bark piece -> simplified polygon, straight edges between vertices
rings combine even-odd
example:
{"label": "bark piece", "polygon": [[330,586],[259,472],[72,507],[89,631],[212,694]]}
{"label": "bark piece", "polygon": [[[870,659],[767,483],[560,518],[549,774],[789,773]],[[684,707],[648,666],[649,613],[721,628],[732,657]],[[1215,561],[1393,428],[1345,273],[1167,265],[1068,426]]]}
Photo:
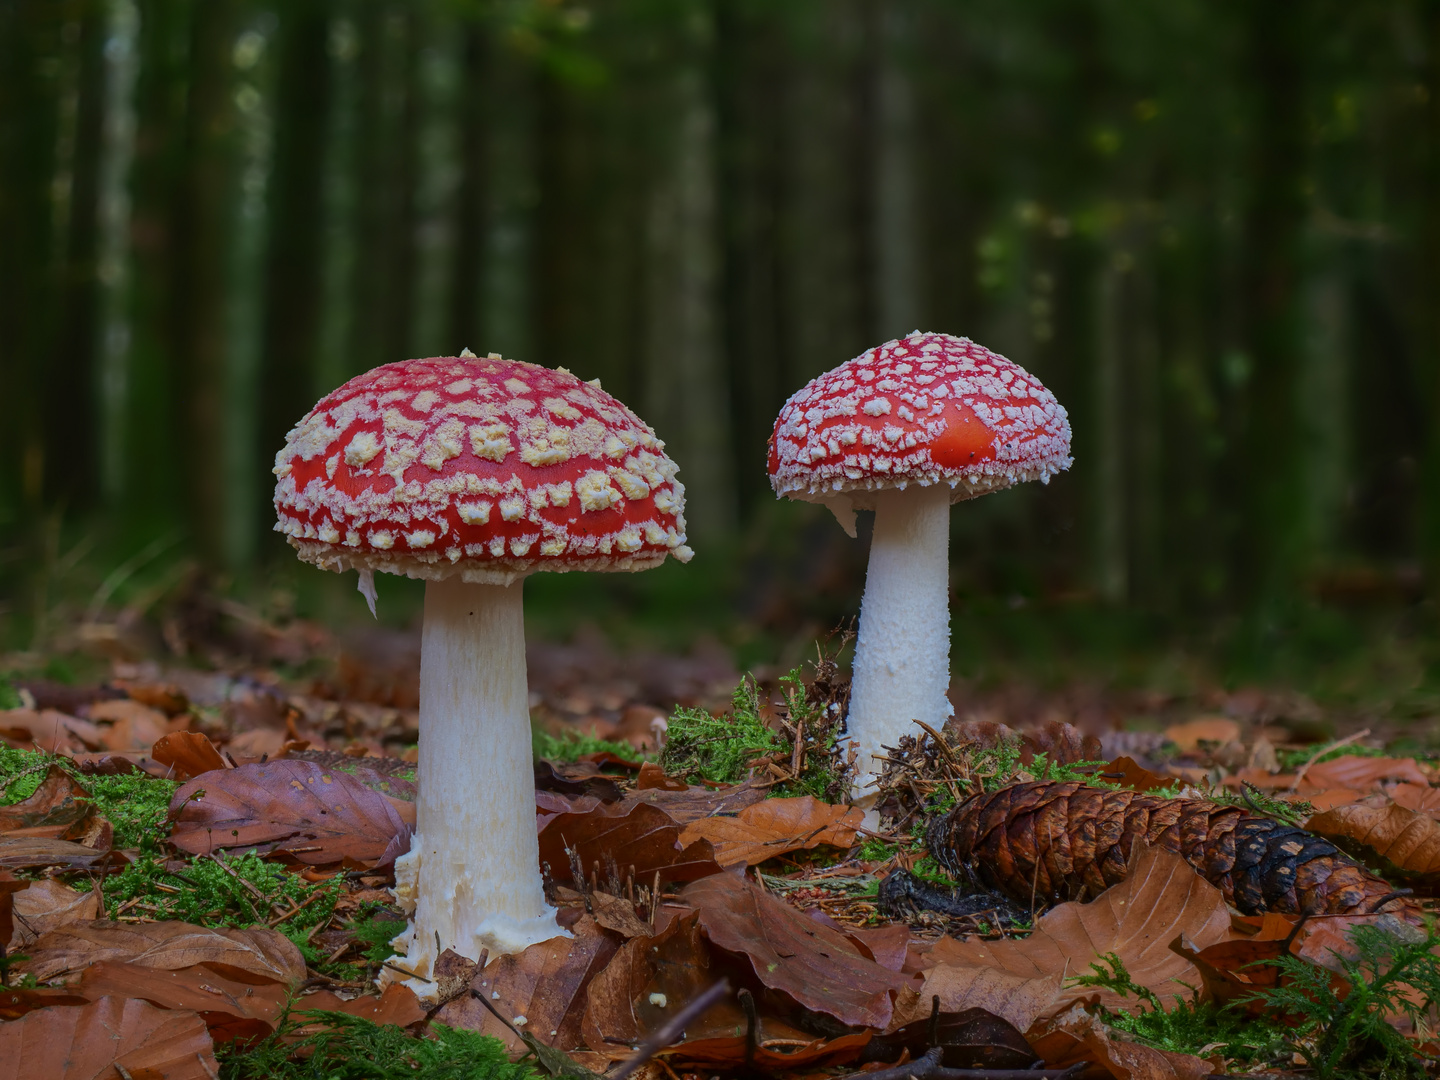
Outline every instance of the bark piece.
{"label": "bark piece", "polygon": [[1132,790],[1105,790],[1074,782],[1035,782],[1018,784],[970,797],[931,823],[927,838],[931,853],[950,872],[1006,893],[1018,902],[1048,904],[1097,895],[1123,880],[1136,841],[1180,854],[1196,871],[1221,890],[1227,903],[1248,914],[1266,911],[1360,913],[1393,892],[1392,886],[1340,852],[1333,843],[1298,828],[1202,799],[1165,799]]}

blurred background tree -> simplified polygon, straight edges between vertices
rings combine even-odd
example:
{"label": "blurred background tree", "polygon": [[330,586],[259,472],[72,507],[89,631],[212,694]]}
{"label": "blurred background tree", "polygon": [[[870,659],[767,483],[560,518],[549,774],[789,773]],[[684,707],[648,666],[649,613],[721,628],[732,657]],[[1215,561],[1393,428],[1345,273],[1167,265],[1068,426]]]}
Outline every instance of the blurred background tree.
{"label": "blurred background tree", "polygon": [[[655,426],[683,467],[695,547],[752,591],[785,578],[782,537],[842,545],[838,530],[773,505],[763,466],[767,434],[782,401],[807,380],[870,346],[918,327],[972,336],[1037,373],[1072,412],[1076,467],[1055,483],[984,499],[955,512],[955,587],[968,595],[1110,607],[1180,620],[1240,614],[1262,629],[1306,606],[1373,596],[1413,604],[1440,586],[1440,0],[1030,0],[0,0],[0,596],[10,644],[43,640],[61,573],[90,564],[96,598],[124,568],[169,561],[236,589],[290,557],[269,524],[270,464],[286,430],[323,392],[376,363],[474,348],[595,376]],[[811,575],[846,610],[859,578],[828,585]]]}

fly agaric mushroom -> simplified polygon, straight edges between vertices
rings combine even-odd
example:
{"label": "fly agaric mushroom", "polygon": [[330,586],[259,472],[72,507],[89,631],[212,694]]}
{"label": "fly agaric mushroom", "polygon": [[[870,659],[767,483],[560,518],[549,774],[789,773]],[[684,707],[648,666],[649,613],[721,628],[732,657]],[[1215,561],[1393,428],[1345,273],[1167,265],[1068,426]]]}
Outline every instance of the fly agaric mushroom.
{"label": "fly agaric mushroom", "polygon": [[874,761],[918,720],[938,730],[953,711],[947,697],[949,682],[948,548],[950,504],[1033,479],[1045,481],[1071,464],[1069,427],[1065,411],[1041,383],[1017,365],[965,338],[917,332],[867,351],[812,381],[785,402],[769,443],[769,473],[776,494],[828,505],[849,535],[855,536],[855,509],[873,509],[876,515],[854,663],[848,729],[860,752],[856,792],[875,779]]}
{"label": "fly agaric mushroom", "polygon": [[374,612],[373,572],[383,571],[426,580],[421,660],[418,822],[409,854],[397,861],[397,892],[414,895],[413,918],[403,938],[411,987],[425,997],[434,961],[445,948],[475,960],[485,948],[495,957],[562,934],[543,895],[535,824],[521,582],[533,571],[635,571],[657,566],[670,554],[686,562],[682,485],[655,432],[619,401],[566,371],[467,353],[388,364],[354,378],[324,399],[291,431],[275,462],[277,525],[304,560],[333,571],[356,569]]}

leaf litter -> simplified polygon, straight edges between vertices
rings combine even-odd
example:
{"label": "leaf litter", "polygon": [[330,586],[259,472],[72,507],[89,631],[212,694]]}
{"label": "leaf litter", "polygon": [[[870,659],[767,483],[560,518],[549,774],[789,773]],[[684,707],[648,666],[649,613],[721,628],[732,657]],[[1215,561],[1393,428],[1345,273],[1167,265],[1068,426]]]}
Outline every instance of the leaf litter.
{"label": "leaf litter", "polygon": [[[925,732],[896,753],[907,763],[878,837],[824,785],[844,770],[844,748],[806,719],[839,700],[832,673],[779,686],[778,698],[750,682],[733,706],[753,717],[741,757],[670,772],[637,754],[654,748],[657,710],[593,691],[568,668],[535,712],[561,759],[537,765],[537,821],[553,899],[570,934],[478,968],[461,963],[442,1004],[427,1013],[406,990],[368,991],[398,914],[386,895],[387,863],[413,823],[414,697],[379,671],[352,664],[338,684],[292,694],[265,683],[227,682],[223,698],[188,674],[125,678],[96,698],[79,693],[0,716],[0,732],[25,762],[1,761],[0,860],[31,876],[9,894],[31,930],[17,923],[7,938],[28,957],[11,966],[32,987],[9,989],[2,1031],[46,1013],[79,1013],[125,996],[116,1016],[140,1032],[161,1007],[225,1049],[226,1068],[300,1046],[382,1045],[381,1031],[429,1032],[444,1043],[468,1028],[499,1039],[511,1056],[544,1046],[546,1067],[562,1073],[622,1059],[722,976],[740,991],[689,1024],[679,1042],[660,1051],[663,1068],[811,1072],[922,1057],[935,1045],[948,1067],[1025,1068],[1024,1048],[1053,1068],[1084,1060],[1119,1077],[1188,1077],[1247,1064],[1177,1050],[1138,1025],[1154,999],[1239,997],[1268,985],[1252,964],[1289,957],[1333,971],[1337,956],[1355,956],[1354,924],[1408,932],[1392,914],[1296,918],[1233,915],[1215,890],[1175,855],[1143,851],[1117,884],[1041,910],[1032,928],[1003,932],[983,919],[937,921],[925,910],[886,915],[876,888],[899,869],[952,888],[924,844],[924,824],[970,793],[1049,779],[1193,797],[1285,816],[1286,799],[1346,811],[1314,825],[1390,861],[1402,884],[1424,886],[1425,828],[1435,805],[1431,766],[1412,759],[1297,749],[1226,717],[1197,716],[1168,728],[1170,756],[1150,756],[1154,742],[1120,740],[1049,719],[1027,727],[966,718],[945,727],[943,749]],[[725,730],[724,680],[710,679],[708,702],[676,692],[701,730]],[[183,926],[164,916],[190,895],[222,904]],[[168,821],[135,800],[147,788],[174,795]],[[234,900],[197,886],[197,872],[232,883]],[[1063,880],[1067,853],[1045,855],[1047,880]],[[114,819],[115,850],[96,826]],[[278,890],[265,865],[296,883]]]}

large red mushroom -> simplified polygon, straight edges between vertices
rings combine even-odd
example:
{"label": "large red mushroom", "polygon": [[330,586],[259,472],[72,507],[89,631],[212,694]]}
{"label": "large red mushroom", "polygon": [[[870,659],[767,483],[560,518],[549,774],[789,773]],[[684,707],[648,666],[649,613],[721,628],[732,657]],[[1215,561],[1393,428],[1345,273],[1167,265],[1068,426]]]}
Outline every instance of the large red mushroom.
{"label": "large red mushroom", "polygon": [[1009,360],[964,338],[918,331],[870,350],[813,380],[789,399],[778,416],[770,442],[769,471],[776,494],[828,505],[852,537],[856,508],[874,510],[875,522],[854,661],[848,732],[860,747],[857,793],[863,802],[878,770],[876,760],[919,720],[938,730],[953,712],[947,697],[949,682],[948,542],[950,504],[1035,479],[1045,482],[1070,465],[1070,431],[1065,411],[1040,381]]}
{"label": "large red mushroom", "polygon": [[356,377],[319,402],[289,434],[275,464],[277,525],[304,560],[333,571],[356,570],[374,611],[373,573],[382,571],[426,580],[421,663],[418,822],[410,853],[396,863],[397,891],[414,902],[413,917],[399,944],[404,955],[390,966],[415,975],[410,984],[425,997],[434,960],[447,948],[472,959],[510,953],[562,933],[543,894],[535,822],[522,598],[523,579],[535,571],[637,571],[692,555],[685,542],[683,485],[654,431],[611,395],[563,370],[468,354],[388,364]]}

